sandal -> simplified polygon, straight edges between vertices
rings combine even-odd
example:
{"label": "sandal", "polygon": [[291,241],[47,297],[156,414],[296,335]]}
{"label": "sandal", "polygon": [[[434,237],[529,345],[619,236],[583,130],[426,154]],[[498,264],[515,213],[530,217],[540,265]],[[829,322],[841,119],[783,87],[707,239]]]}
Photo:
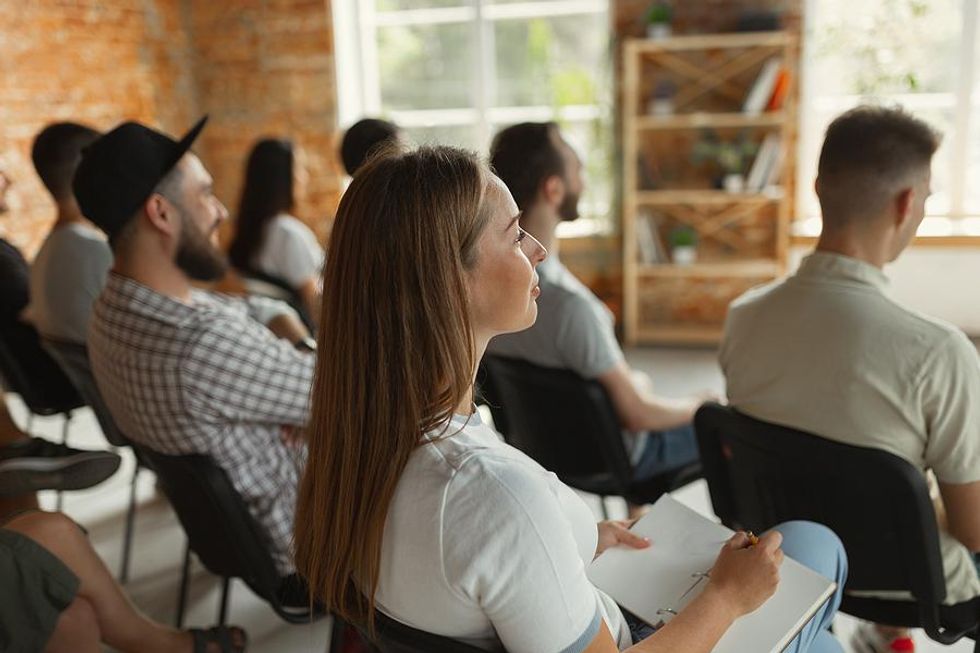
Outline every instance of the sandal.
{"label": "sandal", "polygon": [[[247,640],[247,635],[243,629],[233,626],[215,626],[208,629],[201,629],[193,628],[188,631],[192,636],[193,642],[193,653],[242,653],[246,650]],[[211,644],[216,644],[218,649],[209,648]]]}

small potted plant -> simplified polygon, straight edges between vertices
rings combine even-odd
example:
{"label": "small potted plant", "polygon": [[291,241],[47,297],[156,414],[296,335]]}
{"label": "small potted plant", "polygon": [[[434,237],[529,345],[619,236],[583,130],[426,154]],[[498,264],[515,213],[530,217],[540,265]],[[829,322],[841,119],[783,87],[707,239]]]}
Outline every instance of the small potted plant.
{"label": "small potted plant", "polygon": [[671,255],[673,263],[680,265],[690,265],[696,262],[697,258],[697,251],[698,233],[694,228],[686,225],[682,225],[674,228],[669,235],[669,241],[671,249]]}
{"label": "small potted plant", "polygon": [[676,85],[669,80],[661,80],[655,85],[653,93],[648,103],[647,110],[648,115],[655,116],[669,116],[674,114],[674,97],[676,93]]}
{"label": "small potted plant", "polygon": [[672,8],[667,2],[657,1],[652,4],[646,15],[646,27],[648,39],[662,39],[669,38],[672,33],[672,28],[671,23],[673,15]]}
{"label": "small potted plant", "polygon": [[695,163],[711,162],[719,168],[721,175],[716,186],[731,193],[742,193],[745,188],[745,173],[751,161],[758,149],[758,145],[743,133],[731,140],[722,140],[714,131],[708,131],[694,147],[693,156]]}

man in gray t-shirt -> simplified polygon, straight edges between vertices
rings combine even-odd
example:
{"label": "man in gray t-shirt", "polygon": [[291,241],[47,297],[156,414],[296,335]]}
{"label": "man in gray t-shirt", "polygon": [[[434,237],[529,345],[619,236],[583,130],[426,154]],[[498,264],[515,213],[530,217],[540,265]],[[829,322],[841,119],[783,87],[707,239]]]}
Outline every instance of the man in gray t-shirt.
{"label": "man in gray t-shirt", "polygon": [[55,202],[58,217],[32,265],[30,284],[31,302],[29,314],[39,332],[46,337],[81,344],[85,343],[92,305],[104,286],[113,257],[105,236],[82,215],[71,189],[71,181],[83,148],[98,138],[100,132],[74,123],[55,123],[42,130],[35,139],[32,150],[32,158],[36,171]]}
{"label": "man in gray t-shirt", "polygon": [[697,448],[691,423],[701,398],[669,399],[652,395],[649,378],[630,369],[615,336],[613,316],[597,297],[566,269],[558,257],[555,233],[558,223],[579,217],[577,206],[582,187],[581,162],[554,123],[524,123],[504,129],[495,137],[491,153],[491,163],[497,175],[505,182],[522,212],[521,226],[549,250],[550,257],[538,267],[541,292],[536,323],[526,331],[497,337],[489,343],[488,354],[522,359],[541,366],[572,370],[585,378],[596,379],[606,388],[617,410],[633,460],[636,479],[648,478],[664,471],[691,463],[697,459]]}

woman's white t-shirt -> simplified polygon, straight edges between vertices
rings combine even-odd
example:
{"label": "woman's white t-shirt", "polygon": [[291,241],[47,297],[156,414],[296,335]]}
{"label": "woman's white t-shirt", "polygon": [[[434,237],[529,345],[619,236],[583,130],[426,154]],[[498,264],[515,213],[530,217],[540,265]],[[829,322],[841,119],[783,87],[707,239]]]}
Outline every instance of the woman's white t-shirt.
{"label": "woman's white t-shirt", "polygon": [[614,601],[590,583],[584,571],[593,558],[597,543],[596,519],[580,497],[530,458],[506,443],[475,414],[454,417],[443,434],[430,434],[429,441],[413,453],[397,487],[386,521],[376,602],[380,610],[399,621],[422,630],[461,640],[489,650],[505,649],[510,653],[577,653],[585,649],[599,632],[600,620],[605,620],[621,651],[632,644],[628,626]]}
{"label": "woman's white t-shirt", "polygon": [[267,224],[263,243],[256,257],[254,264],[259,271],[283,280],[296,290],[310,278],[319,276],[324,260],[324,252],[312,230],[300,220],[288,214],[278,214]]}

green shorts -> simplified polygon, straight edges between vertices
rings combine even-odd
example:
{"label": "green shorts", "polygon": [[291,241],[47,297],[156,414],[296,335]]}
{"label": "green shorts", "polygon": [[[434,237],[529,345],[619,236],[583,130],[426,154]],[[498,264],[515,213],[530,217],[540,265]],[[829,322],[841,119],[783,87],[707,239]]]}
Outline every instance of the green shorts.
{"label": "green shorts", "polygon": [[51,553],[29,538],[17,532],[0,528],[0,651],[31,653],[43,650],[54,631],[60,615],[74,599],[79,587],[79,580],[70,569]]}

